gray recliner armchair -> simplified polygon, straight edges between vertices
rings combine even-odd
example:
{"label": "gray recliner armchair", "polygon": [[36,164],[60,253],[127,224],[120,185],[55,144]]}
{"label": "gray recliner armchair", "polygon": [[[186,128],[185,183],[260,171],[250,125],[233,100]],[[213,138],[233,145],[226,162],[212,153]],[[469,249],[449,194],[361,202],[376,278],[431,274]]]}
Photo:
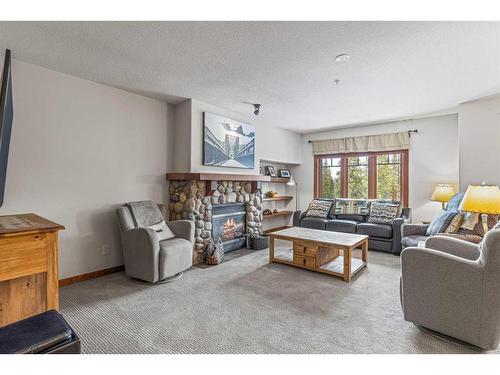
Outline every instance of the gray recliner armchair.
{"label": "gray recliner armchair", "polygon": [[420,326],[488,350],[496,349],[500,340],[500,226],[498,223],[495,228],[488,232],[480,245],[453,238],[442,236],[431,237],[425,243],[425,248],[411,247],[404,249],[401,254],[402,275],[401,282],[401,301],[405,319]]}
{"label": "gray recliner armchair", "polygon": [[182,276],[182,272],[192,266],[192,262],[194,243],[194,222],[186,220],[166,222],[175,237],[160,241],[155,226],[165,220],[158,205],[151,201],[129,203],[117,209],[117,215],[121,232],[125,270],[126,274],[133,278],[153,283],[171,281]]}

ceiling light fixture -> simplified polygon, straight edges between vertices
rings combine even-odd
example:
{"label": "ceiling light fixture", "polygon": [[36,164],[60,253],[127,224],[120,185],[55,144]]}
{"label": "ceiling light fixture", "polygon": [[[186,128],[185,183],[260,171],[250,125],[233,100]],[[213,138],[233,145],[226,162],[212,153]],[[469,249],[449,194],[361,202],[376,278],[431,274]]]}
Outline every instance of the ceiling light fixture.
{"label": "ceiling light fixture", "polygon": [[261,104],[253,103],[244,101],[243,103],[246,104],[252,105],[254,108],[254,115],[258,116],[260,114],[260,110]]}
{"label": "ceiling light fixture", "polygon": [[341,54],[337,55],[335,59],[336,59],[337,62],[342,63],[347,62],[350,58],[351,57],[347,54]]}
{"label": "ceiling light fixture", "polygon": [[335,79],[333,82],[334,85],[339,85],[340,81],[339,79]]}

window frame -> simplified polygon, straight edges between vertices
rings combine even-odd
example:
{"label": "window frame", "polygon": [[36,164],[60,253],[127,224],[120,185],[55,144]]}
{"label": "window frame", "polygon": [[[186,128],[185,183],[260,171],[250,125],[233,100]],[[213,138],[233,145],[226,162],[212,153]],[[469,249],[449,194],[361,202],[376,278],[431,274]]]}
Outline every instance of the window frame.
{"label": "window frame", "polygon": [[322,158],[341,158],[340,166],[341,170],[340,176],[341,184],[340,183],[341,198],[346,198],[348,194],[348,157],[368,157],[368,199],[377,199],[377,156],[381,155],[396,154],[401,154],[401,174],[400,178],[401,184],[401,201],[404,207],[408,207],[409,187],[409,154],[408,150],[395,150],[391,151],[371,152],[350,153],[317,155],[314,156],[314,197],[317,198],[321,197],[322,177],[321,169],[322,165]]}

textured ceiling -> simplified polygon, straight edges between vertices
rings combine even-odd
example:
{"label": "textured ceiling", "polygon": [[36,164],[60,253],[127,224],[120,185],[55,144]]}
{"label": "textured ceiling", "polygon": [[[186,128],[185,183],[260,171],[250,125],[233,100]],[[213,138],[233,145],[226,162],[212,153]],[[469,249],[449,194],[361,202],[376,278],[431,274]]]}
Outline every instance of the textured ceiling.
{"label": "textured ceiling", "polygon": [[[253,109],[243,101],[263,103],[260,121],[299,132],[419,115],[453,107],[461,102],[500,92],[500,22],[101,22],[0,22],[0,48],[12,48],[15,58],[62,72],[165,100],[174,103],[190,97],[241,113],[249,113]],[[347,52],[352,58],[346,63],[337,63],[334,56]],[[332,82],[340,78],[339,86]]]}

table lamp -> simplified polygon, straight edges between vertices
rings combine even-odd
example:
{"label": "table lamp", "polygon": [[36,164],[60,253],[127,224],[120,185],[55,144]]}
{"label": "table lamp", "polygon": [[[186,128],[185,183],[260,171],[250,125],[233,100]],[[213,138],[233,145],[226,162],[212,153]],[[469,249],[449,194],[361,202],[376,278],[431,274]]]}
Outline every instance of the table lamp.
{"label": "table lamp", "polygon": [[469,185],[460,205],[459,210],[463,211],[480,213],[483,226],[484,235],[488,232],[487,217],[488,214],[496,215],[500,214],[500,188],[496,185],[488,185],[484,184],[478,185]]}
{"label": "table lamp", "polygon": [[435,186],[435,187],[431,197],[431,201],[434,201],[441,202],[442,206],[442,209],[445,210],[445,203],[449,201],[451,197],[453,197],[456,193],[454,186],[451,184],[444,183],[440,183]]}

